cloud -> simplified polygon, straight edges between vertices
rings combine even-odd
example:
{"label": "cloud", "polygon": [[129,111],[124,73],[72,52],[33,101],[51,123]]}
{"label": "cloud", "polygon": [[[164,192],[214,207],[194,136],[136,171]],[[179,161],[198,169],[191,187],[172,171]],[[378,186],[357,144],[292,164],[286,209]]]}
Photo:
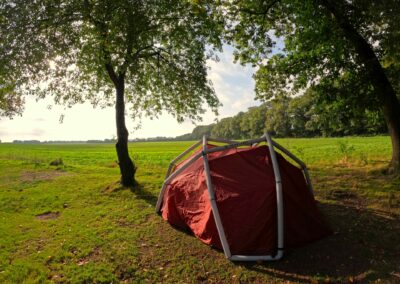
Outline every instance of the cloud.
{"label": "cloud", "polygon": [[35,137],[39,137],[44,136],[42,135],[46,133],[46,130],[40,128],[36,128],[34,129],[29,132],[28,131],[28,135]]}
{"label": "cloud", "polygon": [[3,127],[1,128],[0,129],[0,139],[4,138],[8,141],[15,140],[22,140],[41,139],[46,134],[46,130],[40,128],[28,129],[21,128],[13,129]]}
{"label": "cloud", "polygon": [[[49,97],[38,102],[33,98],[27,98],[24,112],[22,117],[16,117],[12,120],[6,119],[0,121],[0,139],[4,141],[37,139],[38,140],[79,140],[111,138],[116,133],[115,126],[115,115],[113,107],[102,109],[98,108],[94,109],[90,103],[76,105],[70,109],[62,106],[55,106],[50,109],[46,107],[54,102]],[[207,64],[209,68],[208,76],[212,82],[217,95],[223,105],[219,110],[219,119],[236,114],[240,111],[246,111],[249,106],[259,105],[254,100],[254,83],[252,77],[254,70],[250,65],[244,66],[233,62],[233,49],[225,45],[224,52],[219,54],[220,62],[209,60]],[[171,136],[181,135],[192,131],[194,124],[187,120],[180,124],[170,115],[165,113],[157,119],[143,118],[142,123],[142,128],[134,131],[134,123],[127,117],[127,127],[131,134],[130,138],[138,137]],[[216,117],[210,110],[203,115],[203,120],[200,124],[214,123]],[[63,124],[59,123],[60,114],[65,114]]]}
{"label": "cloud", "polygon": [[223,106],[220,110],[221,117],[220,118],[234,115],[240,111],[246,111],[249,107],[260,104],[254,101],[254,82],[252,78],[255,69],[248,65],[244,66],[238,63],[233,63],[233,48],[229,46],[224,46],[224,52],[219,55],[220,59],[219,63],[211,60],[207,63],[210,68],[209,77],[213,83],[214,88]]}

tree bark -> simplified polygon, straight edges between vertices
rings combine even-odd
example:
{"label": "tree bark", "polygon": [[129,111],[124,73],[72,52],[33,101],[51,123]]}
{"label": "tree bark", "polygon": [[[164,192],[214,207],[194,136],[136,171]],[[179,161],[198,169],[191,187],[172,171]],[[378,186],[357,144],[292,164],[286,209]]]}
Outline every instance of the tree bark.
{"label": "tree bark", "polygon": [[368,42],[356,29],[350,22],[346,15],[337,9],[337,3],[329,0],[321,0],[322,5],[332,14],[343,31],[347,39],[354,47],[358,57],[365,66],[366,71],[377,96],[381,104],[381,106],[388,129],[391,138],[392,146],[392,157],[390,165],[390,171],[400,173],[400,104],[394,89],[386,75],[383,68],[372,47]]}
{"label": "tree bark", "polygon": [[124,77],[120,76],[117,81],[116,88],[116,116],[117,138],[116,148],[121,176],[121,182],[123,186],[133,187],[137,185],[135,178],[136,167],[135,166],[129,155],[128,148],[128,138],[129,134],[125,122],[125,109],[124,94],[125,86]]}

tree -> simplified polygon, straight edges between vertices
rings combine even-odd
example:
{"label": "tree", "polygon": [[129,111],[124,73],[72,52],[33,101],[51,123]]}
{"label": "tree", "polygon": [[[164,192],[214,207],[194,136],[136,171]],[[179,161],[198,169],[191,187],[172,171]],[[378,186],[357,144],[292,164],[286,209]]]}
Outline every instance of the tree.
{"label": "tree", "polygon": [[0,117],[8,117],[10,118],[17,114],[21,114],[23,110],[23,105],[24,101],[22,97],[18,94],[14,92],[14,82],[12,78],[12,74],[7,70],[7,62],[5,61],[5,57],[0,57]]}
{"label": "tree", "polygon": [[244,113],[242,120],[240,124],[242,134],[241,137],[245,139],[246,138],[257,138],[261,136],[265,133],[265,127],[267,108],[267,104],[262,105],[257,107],[250,107],[247,112]]}
{"label": "tree", "polygon": [[211,134],[211,136],[215,137],[228,138],[234,138],[230,129],[232,119],[231,117],[227,117],[220,120],[213,128]]}
{"label": "tree", "polygon": [[288,113],[290,97],[283,96],[279,96],[270,101],[270,107],[267,111],[266,116],[265,126],[267,131],[271,132],[274,136],[281,137],[287,137],[291,136],[291,131],[292,131],[290,122],[290,114]]}
{"label": "tree", "polygon": [[0,86],[0,117],[10,117],[10,118],[17,114],[21,114],[23,109],[23,105],[24,101],[22,97],[9,92],[9,90],[8,86],[2,85],[4,86]]}
{"label": "tree", "polygon": [[357,82],[346,83],[342,81],[348,80],[347,76],[341,76],[339,80],[332,85],[320,85],[309,88],[301,98],[305,99],[309,102],[308,113],[310,116],[305,128],[309,131],[318,131],[324,136],[337,136],[387,133],[387,130],[382,113],[379,109],[371,106],[367,108],[357,104],[363,99],[358,97],[358,93]]}
{"label": "tree", "polygon": [[244,113],[243,112],[239,112],[238,114],[234,116],[230,119],[229,128],[229,132],[230,132],[229,136],[227,136],[228,138],[239,139],[244,138],[242,129],[241,128],[241,123],[243,119],[244,115]]}
{"label": "tree", "polygon": [[[396,95],[399,91],[399,81],[398,76],[400,47],[397,43],[399,38],[400,6],[398,0],[381,1],[343,0],[339,1],[327,0],[266,0],[238,0],[233,3],[223,0],[230,23],[227,37],[237,47],[236,58],[242,62],[250,62],[260,67],[255,76],[257,98],[266,100],[283,95],[293,95],[311,86],[331,86],[344,81],[336,80],[344,75],[350,77],[352,83],[358,82],[359,89],[350,96],[355,96],[357,103],[365,109],[375,111],[377,107],[382,111],[392,142],[392,157],[390,168],[398,172],[400,168],[400,105]],[[283,51],[278,53],[272,48],[275,46],[274,37],[284,38],[285,46]]]}
{"label": "tree", "polygon": [[8,62],[5,67],[1,66],[0,78],[12,87],[8,93],[35,95],[41,98],[53,94],[56,103],[69,106],[89,100],[95,105],[106,106],[115,105],[117,136],[116,148],[123,186],[132,186],[136,184],[135,177],[136,168],[128,153],[128,131],[125,124],[125,104],[129,104],[133,118],[140,118],[142,111],[148,116],[158,116],[163,110],[171,113],[181,122],[185,117],[196,121],[204,111],[203,105],[207,103],[214,112],[218,108],[219,102],[207,77],[206,58],[212,55],[212,47],[220,48],[219,34],[221,25],[216,25],[217,19],[213,18],[210,12],[213,1],[197,1],[163,0],[90,0],[77,1],[43,0],[33,1],[10,0],[1,2],[0,7],[1,44],[0,46],[1,62]]}
{"label": "tree", "polygon": [[318,128],[313,128],[309,127],[309,123],[312,118],[316,116],[314,102],[313,97],[309,95],[309,91],[307,90],[304,95],[299,96],[292,99],[289,103],[289,116],[292,132],[293,137],[311,137],[316,136],[321,134]]}
{"label": "tree", "polygon": [[190,136],[190,139],[193,140],[200,140],[205,135],[209,136],[215,124],[212,124],[208,125],[199,125],[194,128]]}
{"label": "tree", "polygon": [[307,137],[324,136],[328,137],[354,135],[374,135],[387,133],[386,125],[381,111],[374,111],[359,107],[354,107],[354,96],[350,95],[357,91],[350,88],[352,84],[346,89],[336,88],[339,84],[332,86],[316,86],[308,88],[303,94],[295,97],[289,97],[285,96],[277,97],[259,106],[251,107],[245,112],[240,112],[234,116],[221,119],[218,123],[194,128],[192,133],[177,137],[178,140],[192,140],[199,139],[205,133],[211,132],[212,136],[236,139],[244,139],[260,137],[267,130],[280,137]]}

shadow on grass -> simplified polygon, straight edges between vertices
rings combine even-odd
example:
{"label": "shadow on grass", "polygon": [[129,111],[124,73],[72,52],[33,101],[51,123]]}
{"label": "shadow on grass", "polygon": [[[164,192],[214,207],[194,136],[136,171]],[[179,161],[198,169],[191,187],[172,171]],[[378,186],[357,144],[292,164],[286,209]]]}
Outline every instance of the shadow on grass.
{"label": "shadow on grass", "polygon": [[[319,175],[315,184],[319,191],[319,197],[336,204],[323,203],[319,205],[335,233],[331,236],[305,247],[299,248],[286,252],[284,258],[279,262],[248,263],[235,263],[251,271],[256,272],[255,277],[249,280],[257,282],[261,274],[273,277],[275,281],[285,281],[308,282],[316,280],[332,282],[368,282],[381,279],[386,283],[400,283],[400,220],[395,210],[386,206],[387,202],[382,198],[397,187],[397,180],[389,176],[374,171],[342,169],[336,170],[329,169]],[[133,191],[136,196],[154,207],[157,201],[159,188],[156,189],[152,183],[144,183]],[[213,250],[209,252],[202,246],[194,248],[192,242],[188,240],[192,256],[199,259],[216,257],[226,264],[222,251]],[[177,238],[172,238],[168,243],[168,250],[179,250],[186,247],[180,243],[178,247]],[[165,239],[171,238],[169,226],[159,226],[167,231],[159,233]],[[366,209],[365,205],[371,205],[371,203],[381,205],[382,211]],[[373,193],[373,198],[364,198],[365,193]],[[148,263],[156,262],[154,254]],[[188,231],[178,229],[180,232],[191,235]],[[160,259],[160,265],[166,260]]]}
{"label": "shadow on grass", "polygon": [[[380,279],[390,283],[400,283],[400,221],[398,215],[392,214],[390,208],[385,208],[381,211],[366,209],[364,200],[358,195],[365,192],[367,186],[383,192],[382,184],[388,186],[388,177],[379,173],[353,170],[349,173],[341,173],[334,171],[322,176],[316,184],[320,189],[323,199],[337,201],[336,204],[323,203],[319,205],[335,233],[331,236],[305,247],[286,252],[284,258],[277,262],[249,263],[237,263],[251,271],[271,276],[283,281],[309,282],[315,280],[346,282],[367,282]],[[132,190],[136,196],[154,207],[157,201],[158,196],[153,185],[142,183],[139,187]],[[201,248],[198,253],[198,259],[204,256],[204,252]],[[390,185],[395,188],[396,180],[391,179]],[[184,230],[178,230],[184,233],[191,235],[191,233]],[[376,197],[376,202],[383,203]],[[348,187],[344,187],[346,179]]]}
{"label": "shadow on grass", "polygon": [[158,199],[158,196],[154,194],[155,193],[149,190],[148,190],[144,184],[139,184],[134,188],[130,188],[130,189],[136,196],[138,198],[143,200],[153,207],[155,207],[156,204]]}
{"label": "shadow on grass", "polygon": [[[392,214],[388,208],[379,211],[366,209],[364,202],[359,201],[358,192],[353,187],[351,193],[357,194],[353,196],[338,196],[337,188],[343,188],[341,184],[335,184],[335,186],[326,186],[324,197],[329,200],[337,200],[336,204],[320,203],[320,207],[334,231],[334,234],[311,245],[286,252],[284,258],[279,262],[248,263],[236,263],[251,271],[271,276],[283,281],[294,281],[308,283],[314,280],[333,282],[353,282],[362,283],[382,279],[386,283],[400,283],[400,220],[398,215]],[[144,184],[132,191],[137,197],[144,200],[151,206],[155,206],[158,196],[153,191],[149,190],[152,186]],[[357,181],[363,177],[365,181],[365,173],[361,172],[356,175],[354,173],[350,176]],[[199,249],[198,258],[204,257],[204,250]],[[188,231],[177,229],[181,232],[191,235]],[[376,175],[371,174],[371,180]],[[344,188],[346,192],[351,189]]]}
{"label": "shadow on grass", "polygon": [[139,183],[134,186],[130,187],[124,186],[118,181],[116,181],[106,186],[103,190],[104,193],[112,193],[120,191],[129,190],[138,198],[143,200],[153,207],[155,207],[158,197],[158,196],[154,194],[155,193],[151,191],[146,188],[146,184]]}
{"label": "shadow on grass", "polygon": [[318,278],[330,281],[361,282],[383,279],[389,282],[400,283],[400,222],[398,218],[382,215],[378,212],[354,208],[341,205],[323,204],[320,207],[335,231],[333,235],[314,244],[287,253],[282,261],[271,263],[242,263],[247,269],[266,274],[285,280],[291,281],[308,282],[312,279]]}
{"label": "shadow on grass", "polygon": [[[334,234],[313,244],[287,252],[281,261],[257,263],[235,263],[245,267],[249,270],[268,275],[285,281],[309,282],[316,279],[324,281],[341,282],[366,282],[381,279],[391,283],[400,283],[400,218],[383,211],[376,211],[365,209],[365,207],[349,206],[341,204],[331,204],[323,203],[319,205],[334,231]],[[136,195],[154,207],[158,199],[152,192],[142,187],[134,191]],[[188,231],[176,228],[180,232],[191,235]]]}

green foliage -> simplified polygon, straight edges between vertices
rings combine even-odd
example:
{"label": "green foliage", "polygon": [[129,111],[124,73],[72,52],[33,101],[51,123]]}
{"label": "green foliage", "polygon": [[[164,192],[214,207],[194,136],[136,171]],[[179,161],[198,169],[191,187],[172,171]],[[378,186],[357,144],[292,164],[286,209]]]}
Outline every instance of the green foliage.
{"label": "green foliage", "polygon": [[279,137],[286,137],[290,136],[291,129],[290,120],[290,115],[288,111],[290,98],[286,97],[278,97],[273,100],[270,103],[271,106],[267,112],[266,117],[266,130],[270,132]]}
{"label": "green foliage", "polygon": [[214,126],[214,124],[209,124],[211,125],[199,125],[194,128],[192,132],[193,133],[190,133],[175,137],[174,140],[182,141],[189,140],[198,140],[202,139],[203,135],[211,136],[210,135],[212,130]]}
{"label": "green foliage", "polygon": [[[267,130],[277,137],[304,137],[327,136],[372,135],[387,133],[385,122],[380,111],[371,111],[352,108],[350,104],[345,100],[334,99],[331,101],[323,100],[315,88],[310,88],[303,95],[292,98],[284,96],[273,99],[268,102],[256,107],[249,108],[247,112],[240,112],[238,115],[221,119],[218,123],[209,125],[209,129],[203,125],[201,129],[211,130],[211,136],[224,138],[243,139],[259,137]],[[190,139],[196,140],[202,137],[194,132],[199,131],[196,127],[192,134],[188,134],[176,139]]]}
{"label": "green foliage", "polygon": [[[340,154],[342,155],[343,159],[344,162],[348,162],[349,158],[350,159],[353,154],[355,150],[354,146],[350,144],[348,140],[339,140],[338,143],[338,149]],[[364,160],[363,161],[364,163]]]}
{"label": "green foliage", "polygon": [[35,95],[41,98],[51,95],[57,103],[69,106],[88,100],[95,105],[105,106],[114,104],[114,90],[116,82],[125,79],[125,94],[132,115],[137,117],[144,111],[146,115],[156,116],[163,111],[171,112],[180,122],[185,118],[196,120],[204,110],[202,106],[207,103],[214,112],[219,104],[212,87],[207,78],[206,59],[212,56],[212,46],[218,48],[220,44],[218,19],[213,18],[209,11],[213,5],[213,1],[189,1],[153,0],[149,1],[133,0],[41,1],[3,1],[0,5],[0,27],[2,31],[0,49],[0,108],[7,110],[1,102],[9,96],[16,100],[22,95]]}
{"label": "green foliage", "polygon": [[241,138],[255,138],[261,136],[265,131],[265,123],[267,120],[268,112],[267,105],[262,105],[258,107],[253,107],[249,108],[247,112],[243,113],[244,114],[240,117],[237,118],[241,120],[239,123],[240,127],[240,135],[237,135]]}
{"label": "green foliage", "polygon": [[332,91],[323,90],[319,87],[314,87],[308,89],[303,97],[308,101],[305,111],[308,113],[308,119],[305,125],[306,129],[319,132],[319,135],[326,136],[366,135],[382,134],[387,132],[387,128],[381,110],[370,110],[359,107],[353,107],[356,103],[347,90],[345,95],[340,94],[338,89],[336,93]]}
{"label": "green foliage", "polygon": [[216,124],[211,133],[212,136],[217,137],[232,138],[236,138],[238,137],[233,137],[232,132],[230,129],[232,119],[230,118],[223,118]]}
{"label": "green foliage", "polygon": [[17,94],[13,91],[14,87],[12,83],[6,82],[4,81],[3,77],[0,72],[0,117],[11,117],[17,114],[21,114],[23,109],[23,98],[19,95]]}
{"label": "green foliage", "polygon": [[[362,129],[378,128],[382,131],[382,99],[378,99],[384,89],[379,89],[382,82],[376,82],[371,78],[370,65],[360,54],[348,30],[352,30],[366,40],[371,49],[370,57],[376,57],[389,80],[389,90],[392,85],[399,96],[400,92],[399,68],[400,60],[399,38],[400,6],[399,0],[381,1],[332,1],[326,0],[310,1],[273,1],[245,0],[247,1],[222,1],[229,23],[226,35],[227,39],[236,46],[235,59],[243,63],[251,63],[258,67],[255,77],[256,83],[256,98],[263,101],[278,100],[307,91],[314,92],[311,103],[319,115],[310,119],[306,111],[296,113],[295,128],[307,130],[320,129],[326,136],[356,134]],[[266,127],[279,133],[287,133],[287,126],[278,120],[284,120],[286,124],[290,119],[282,112],[276,112]],[[339,22],[346,18],[347,31]],[[328,6],[334,6],[338,13],[334,15]],[[284,41],[284,47],[280,48],[277,44],[277,40]],[[302,117],[309,121],[308,125],[301,122]]]}
{"label": "green foliage", "polygon": [[[237,47],[236,58],[242,62],[250,62],[261,66],[255,77],[257,84],[256,89],[258,98],[267,99],[284,94],[293,94],[310,85],[332,85],[345,72],[352,77],[351,83],[346,86],[342,86],[342,90],[350,86],[353,91],[356,87],[359,92],[352,94],[359,97],[369,99],[373,90],[360,61],[353,47],[337,24],[336,20],[325,7],[324,1],[269,1],[247,0],[232,5],[224,3],[230,17],[232,24],[227,36]],[[350,18],[351,23],[373,47],[379,59],[384,62],[391,58],[390,62],[398,65],[398,55],[400,51],[396,41],[399,36],[398,21],[399,9],[398,0],[389,1],[355,1],[349,2],[343,1],[335,2],[336,7],[346,16]],[[284,50],[272,52],[276,45],[275,37],[281,37],[285,42]],[[393,84],[398,84],[398,78],[392,75]],[[374,107],[370,102],[366,107]]]}

